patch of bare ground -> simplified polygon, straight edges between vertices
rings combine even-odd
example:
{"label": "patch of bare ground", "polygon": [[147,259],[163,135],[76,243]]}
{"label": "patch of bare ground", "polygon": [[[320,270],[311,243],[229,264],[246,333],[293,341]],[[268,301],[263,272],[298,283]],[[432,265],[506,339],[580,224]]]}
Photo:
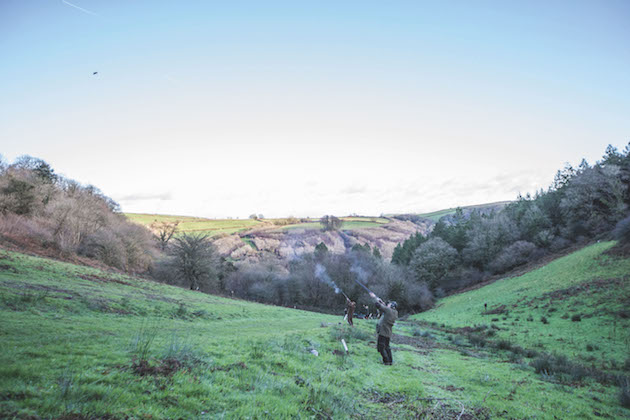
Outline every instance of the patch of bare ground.
{"label": "patch of bare ground", "polygon": [[[105,415],[100,414],[97,416],[83,414],[77,413],[68,413],[54,419],[56,420],[118,420],[122,418],[109,415],[105,414]],[[36,418],[39,419],[39,417]]]}
{"label": "patch of bare ground", "polygon": [[99,261],[73,254],[65,253],[55,247],[51,246],[42,245],[41,241],[37,241],[31,238],[17,237],[5,234],[0,235],[0,248],[9,251],[16,252],[28,255],[46,258],[99,269],[107,271],[111,271],[116,270],[111,267],[106,265]]}
{"label": "patch of bare ground", "polygon": [[31,284],[15,282],[11,281],[2,281],[0,284],[9,287],[17,289],[26,289],[33,290],[50,292],[62,294],[72,295],[75,293],[66,289],[61,288],[42,285]]}
{"label": "patch of bare ground", "polygon": [[87,274],[85,275],[78,275],[78,277],[82,279],[96,282],[107,283],[115,283],[129,286],[133,286],[133,284],[115,278],[100,276],[92,274]]}
{"label": "patch of bare ground", "polygon": [[211,372],[220,371],[228,372],[232,370],[233,369],[247,369],[247,365],[243,362],[237,362],[232,364],[220,366],[215,366],[211,368]]}
{"label": "patch of bare ground", "polygon": [[140,376],[171,376],[177,371],[185,368],[184,363],[174,358],[168,358],[153,362],[146,360],[133,360],[131,367],[132,372]]}
{"label": "patch of bare ground", "polygon": [[630,243],[626,244],[619,244],[611,248],[605,252],[604,253],[605,255],[614,256],[612,257],[630,258]]}
{"label": "patch of bare ground", "polygon": [[392,334],[392,343],[396,344],[400,344],[409,345],[418,348],[424,349],[428,349],[436,347],[435,343],[434,341],[419,337],[414,337],[396,334]]}
{"label": "patch of bare ground", "polygon": [[[401,393],[381,393],[375,390],[369,390],[362,394],[366,399],[373,403],[381,404],[383,408],[387,410],[389,418],[393,418],[399,416],[403,418],[459,420],[486,420],[492,418],[490,410],[483,407],[468,407],[462,402],[454,398],[420,397],[414,397]],[[451,385],[444,388],[450,392],[462,390]],[[501,413],[501,415],[508,415],[507,410]]]}

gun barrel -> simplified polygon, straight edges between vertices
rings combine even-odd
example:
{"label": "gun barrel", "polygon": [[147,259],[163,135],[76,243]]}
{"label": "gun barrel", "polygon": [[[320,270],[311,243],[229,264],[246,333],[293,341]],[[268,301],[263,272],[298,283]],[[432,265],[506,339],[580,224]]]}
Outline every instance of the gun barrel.
{"label": "gun barrel", "polygon": [[354,280],[369,293],[371,293],[373,292],[369,289],[357,279]]}

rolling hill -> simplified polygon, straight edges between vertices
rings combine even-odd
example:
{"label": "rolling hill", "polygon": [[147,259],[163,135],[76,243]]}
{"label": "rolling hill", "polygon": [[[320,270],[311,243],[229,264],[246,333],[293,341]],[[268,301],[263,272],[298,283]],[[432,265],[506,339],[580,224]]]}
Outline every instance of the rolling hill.
{"label": "rolling hill", "polygon": [[[235,261],[244,261],[255,262],[264,259],[273,259],[285,262],[291,258],[306,253],[312,252],[318,243],[324,243],[331,252],[344,253],[355,244],[368,245],[373,249],[378,248],[383,257],[387,259],[391,258],[394,248],[400,243],[417,232],[427,234],[441,217],[448,216],[455,213],[455,209],[447,209],[436,212],[410,215],[392,215],[388,217],[366,217],[354,216],[342,217],[343,225],[339,231],[329,232],[322,232],[318,219],[212,219],[184,216],[125,213],[127,217],[134,222],[150,227],[160,223],[178,223],[178,233],[202,233],[212,237],[220,255]],[[508,202],[501,202],[462,207],[466,214],[474,210],[487,212],[499,209]]]}

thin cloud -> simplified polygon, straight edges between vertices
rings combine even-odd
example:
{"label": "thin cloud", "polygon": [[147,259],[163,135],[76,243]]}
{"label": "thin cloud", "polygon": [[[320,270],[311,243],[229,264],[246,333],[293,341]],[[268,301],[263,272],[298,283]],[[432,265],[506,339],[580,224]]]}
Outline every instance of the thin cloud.
{"label": "thin cloud", "polygon": [[367,192],[367,188],[364,186],[349,186],[340,190],[340,193],[345,194],[361,194]]}
{"label": "thin cloud", "polygon": [[69,2],[65,0],[62,0],[62,3],[66,5],[70,6],[87,14],[93,15],[94,16],[98,16],[98,14],[78,6]]}
{"label": "thin cloud", "polygon": [[168,201],[173,200],[173,196],[171,192],[164,192],[166,193],[154,194],[142,194],[144,193],[131,194],[123,196],[117,200],[127,202],[138,201],[155,200]]}

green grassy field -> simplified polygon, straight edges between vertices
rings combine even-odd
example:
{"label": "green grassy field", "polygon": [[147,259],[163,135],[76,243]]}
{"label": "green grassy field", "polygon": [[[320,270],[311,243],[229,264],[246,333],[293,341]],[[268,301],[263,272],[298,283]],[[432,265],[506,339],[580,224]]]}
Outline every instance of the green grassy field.
{"label": "green grassy field", "polygon": [[422,217],[430,220],[437,223],[441,217],[445,216],[449,214],[454,214],[456,210],[455,208],[449,208],[451,209],[446,209],[428,213],[418,214]]}
{"label": "green grassy field", "polygon": [[[430,220],[437,223],[441,217],[451,214],[455,214],[457,208],[448,208],[450,209],[445,209],[433,212],[419,214],[419,216]],[[498,206],[507,204],[510,201],[503,201],[505,202],[500,202],[483,204],[467,206],[463,206],[462,209],[481,209],[489,207]]]}
{"label": "green grassy field", "polygon": [[178,233],[193,232],[205,233],[211,236],[219,234],[230,234],[257,227],[262,225],[261,221],[250,219],[209,219],[185,216],[160,215],[144,214],[126,213],[125,216],[134,222],[148,226],[155,222],[179,222],[178,229]]}
{"label": "green grassy field", "polygon": [[[343,222],[341,230],[352,230],[366,228],[378,227],[389,222],[389,220],[385,218],[373,217],[345,217],[341,218]],[[299,229],[308,230],[317,230],[323,228],[317,219],[311,222],[289,225],[282,227],[282,229],[289,230]]]}
{"label": "green grassy field", "polygon": [[[108,272],[0,250],[0,418],[113,419],[142,418],[467,418],[625,418],[630,412],[620,406],[618,385],[590,374],[578,380],[551,371],[538,375],[531,365],[536,356],[514,352],[516,344],[539,351],[557,351],[607,374],[627,374],[624,359],[628,354],[628,319],[619,315],[627,305],[630,261],[601,256],[611,243],[594,245],[521,277],[502,280],[478,290],[446,298],[433,310],[396,323],[392,345],[395,364],[391,368],[380,364],[373,337],[374,321],[358,320],[354,329],[339,325],[340,317],[222,298]],[[499,315],[482,315],[484,301],[491,310],[505,304],[510,310]],[[550,307],[545,294],[570,289],[558,296]],[[583,315],[580,323],[562,318],[566,313]],[[586,290],[570,288],[594,281],[597,285]],[[348,342],[350,354],[342,352],[341,337]],[[510,347],[494,345],[501,340],[509,341]],[[541,323],[540,316],[548,317],[548,324]],[[597,347],[587,352],[586,343]]]}
{"label": "green grassy field", "polygon": [[[259,227],[274,227],[274,219],[255,220],[251,219],[209,219],[185,216],[160,215],[144,214],[126,213],[125,216],[134,222],[148,226],[156,222],[179,222],[178,229],[178,234],[189,232],[193,232],[206,233],[212,236],[219,234],[231,234]],[[342,229],[347,230],[376,227],[389,222],[387,219],[376,217],[344,217]],[[297,229],[308,230],[315,230],[322,229],[318,219],[309,219],[308,222],[294,224],[282,226],[278,226],[277,230],[293,230]]]}

